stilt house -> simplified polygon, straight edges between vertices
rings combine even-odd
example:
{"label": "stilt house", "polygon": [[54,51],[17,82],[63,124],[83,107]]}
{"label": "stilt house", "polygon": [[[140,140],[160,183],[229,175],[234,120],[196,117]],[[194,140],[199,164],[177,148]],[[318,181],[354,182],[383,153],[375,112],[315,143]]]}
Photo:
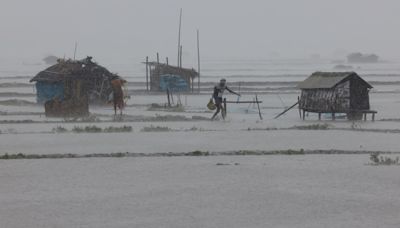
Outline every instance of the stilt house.
{"label": "stilt house", "polygon": [[370,110],[369,95],[369,91],[373,87],[354,72],[316,72],[298,85],[302,92],[299,101],[299,107],[303,112],[303,119],[305,112],[310,112],[319,113],[319,117],[323,113],[332,113],[333,119],[335,114],[336,113],[343,113],[347,114],[348,119],[361,119],[363,114],[370,113],[376,114],[376,112]]}
{"label": "stilt house", "polygon": [[150,80],[149,85],[150,83],[150,91],[165,91],[168,89],[175,92],[189,92],[192,88],[193,90],[194,80],[199,74],[193,69],[189,69],[156,62],[146,62],[147,66],[149,70]]}

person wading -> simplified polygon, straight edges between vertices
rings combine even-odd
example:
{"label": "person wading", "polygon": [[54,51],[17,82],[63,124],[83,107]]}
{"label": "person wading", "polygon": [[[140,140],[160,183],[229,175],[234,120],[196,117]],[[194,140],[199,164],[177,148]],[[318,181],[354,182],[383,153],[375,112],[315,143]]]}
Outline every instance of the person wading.
{"label": "person wading", "polygon": [[124,94],[122,88],[122,87],[126,82],[125,80],[117,78],[116,78],[111,81],[111,83],[113,94],[113,102],[115,115],[117,115],[117,107],[120,111],[120,115],[122,116],[122,111],[125,105],[124,100]]}
{"label": "person wading", "polygon": [[225,116],[224,112],[225,112],[224,108],[222,104],[223,100],[223,94],[225,90],[229,91],[230,93],[235,94],[238,96],[242,96],[240,94],[233,91],[227,87],[225,79],[221,79],[219,84],[218,84],[214,87],[213,98],[215,102],[216,110],[216,111],[212,117],[211,120],[214,120],[215,118],[222,109],[222,116],[224,120]]}

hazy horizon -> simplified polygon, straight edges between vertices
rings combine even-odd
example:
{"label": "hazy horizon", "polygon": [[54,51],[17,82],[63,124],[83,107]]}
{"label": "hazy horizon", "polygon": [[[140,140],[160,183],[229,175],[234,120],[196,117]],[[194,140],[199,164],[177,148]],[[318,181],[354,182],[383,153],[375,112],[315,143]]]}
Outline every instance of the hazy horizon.
{"label": "hazy horizon", "polygon": [[172,64],[176,62],[179,9],[183,7],[182,42],[185,59],[196,59],[196,29],[200,29],[201,58],[238,58],[247,59],[258,58],[262,59],[277,58],[308,58],[312,56],[334,59],[344,58],[347,53],[356,51],[378,54],[382,60],[400,59],[400,55],[395,48],[400,37],[400,33],[395,29],[400,17],[400,3],[392,0],[377,1],[351,0],[324,1],[316,0],[286,1],[231,1],[225,0],[185,1],[181,0],[159,1],[130,1],[126,0],[108,1],[104,0],[94,1],[80,1],[76,0],[64,1],[45,0],[31,1],[24,0],[20,1],[3,0],[0,12],[2,35],[0,46],[0,60],[5,61],[22,61],[28,59],[40,59],[48,55],[73,57],[74,43],[79,42],[77,58],[90,55],[100,62],[139,62],[146,56],[154,56],[158,51],[163,59],[168,55]]}

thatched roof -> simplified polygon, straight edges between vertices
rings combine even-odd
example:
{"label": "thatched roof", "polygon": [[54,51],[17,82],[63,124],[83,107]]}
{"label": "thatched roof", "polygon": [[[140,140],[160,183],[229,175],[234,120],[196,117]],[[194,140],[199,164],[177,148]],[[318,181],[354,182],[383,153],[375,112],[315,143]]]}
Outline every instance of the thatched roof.
{"label": "thatched roof", "polygon": [[297,87],[301,89],[328,89],[332,88],[351,77],[356,77],[362,81],[368,88],[372,88],[373,87],[354,72],[315,72],[309,77],[304,81],[300,83]]}
{"label": "thatched roof", "polygon": [[105,78],[110,80],[118,76],[110,72],[105,68],[92,61],[92,57],[88,57],[82,60],[69,60],[59,59],[57,64],[51,66],[44,70],[40,72],[34,77],[29,81],[31,82],[35,81],[56,82],[61,81],[65,79],[78,79],[91,80],[97,78]]}
{"label": "thatched roof", "polygon": [[[149,66],[153,66],[156,68],[160,68],[161,71],[166,72],[170,71],[171,72],[178,72],[191,77],[192,79],[198,76],[198,72],[197,72],[192,68],[193,69],[179,67],[156,62],[149,62],[147,63]],[[146,64],[146,62],[143,63]]]}

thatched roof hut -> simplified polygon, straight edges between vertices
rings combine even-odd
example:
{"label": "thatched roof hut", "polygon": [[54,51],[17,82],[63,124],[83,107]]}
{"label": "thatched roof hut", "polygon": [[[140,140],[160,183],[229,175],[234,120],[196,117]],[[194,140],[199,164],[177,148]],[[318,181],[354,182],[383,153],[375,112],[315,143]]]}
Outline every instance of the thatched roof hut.
{"label": "thatched roof hut", "polygon": [[302,90],[299,102],[299,108],[303,110],[303,112],[330,113],[346,113],[349,118],[355,117],[359,118],[360,114],[370,112],[369,95],[369,90],[373,87],[368,83],[359,76],[359,75],[354,72],[315,72],[309,77],[297,86]]}
{"label": "thatched roof hut", "polygon": [[29,81],[32,82],[36,82],[37,98],[38,103],[43,103],[56,97],[63,98],[66,85],[65,82],[67,81],[82,80],[82,85],[89,98],[89,103],[103,103],[107,102],[109,96],[112,92],[111,83],[112,79],[118,78],[118,75],[112,73],[105,68],[92,61],[92,57],[88,57],[82,60],[70,60],[59,59],[57,64],[51,66],[40,72]]}

